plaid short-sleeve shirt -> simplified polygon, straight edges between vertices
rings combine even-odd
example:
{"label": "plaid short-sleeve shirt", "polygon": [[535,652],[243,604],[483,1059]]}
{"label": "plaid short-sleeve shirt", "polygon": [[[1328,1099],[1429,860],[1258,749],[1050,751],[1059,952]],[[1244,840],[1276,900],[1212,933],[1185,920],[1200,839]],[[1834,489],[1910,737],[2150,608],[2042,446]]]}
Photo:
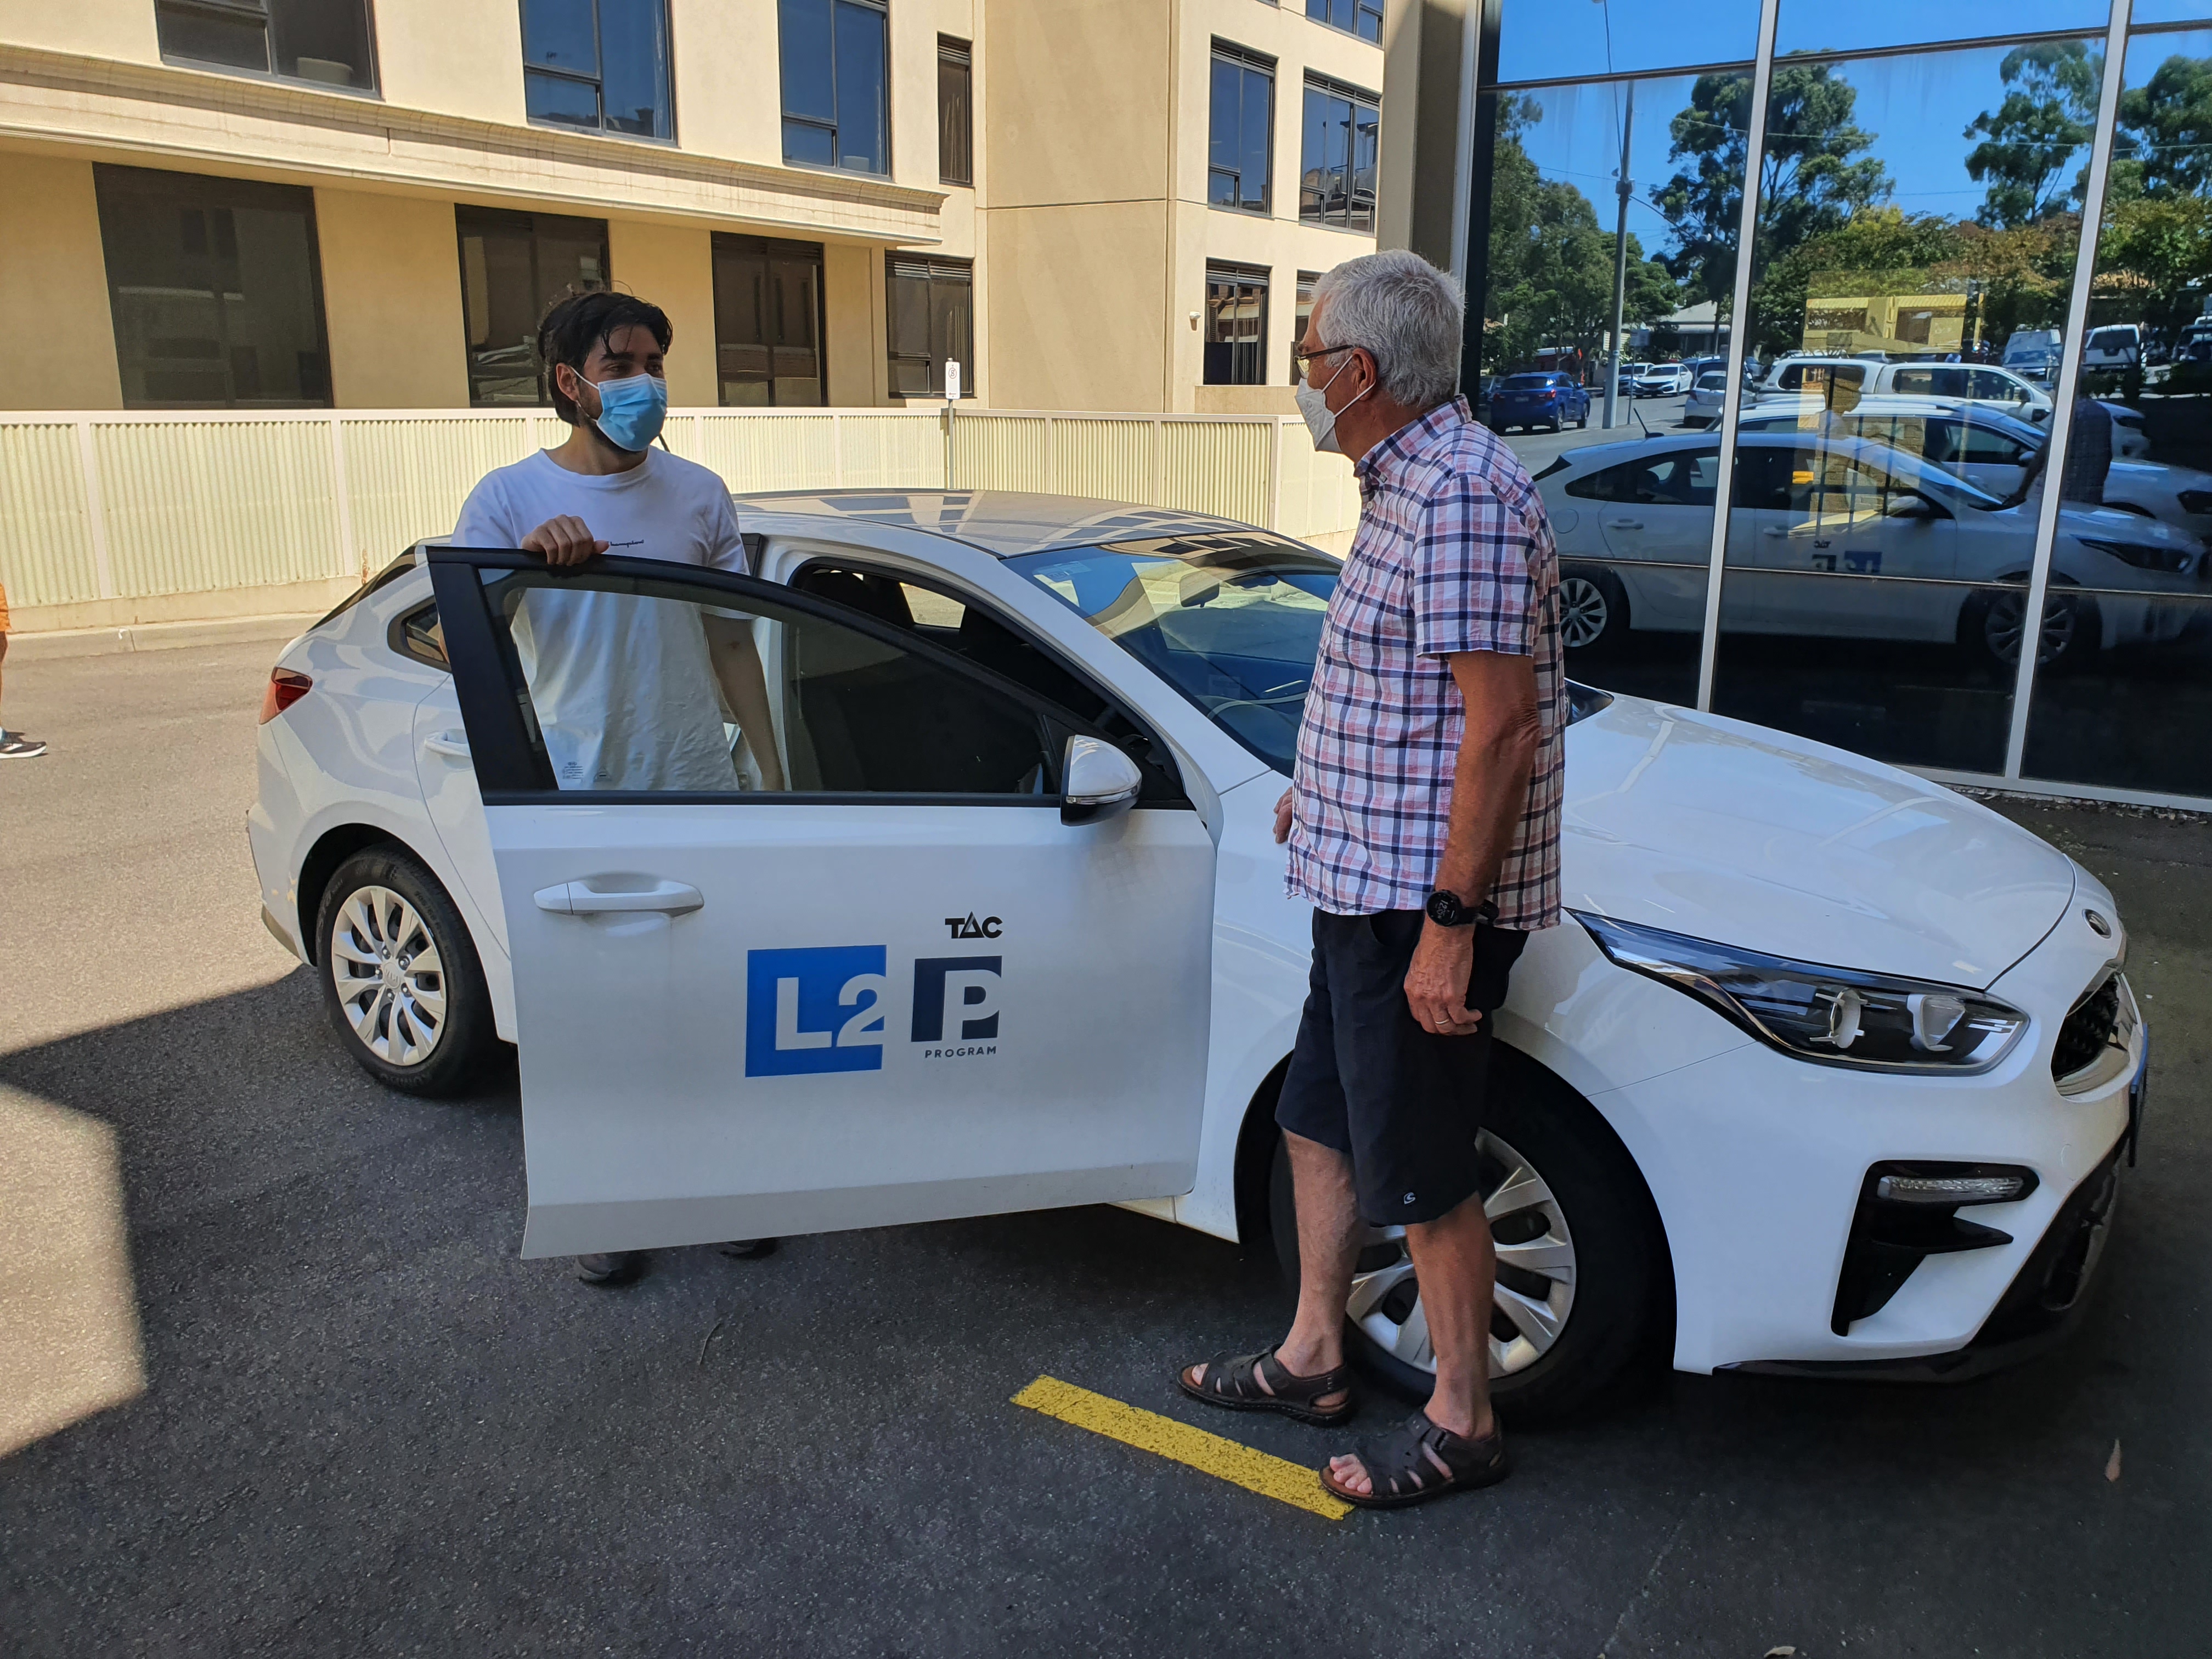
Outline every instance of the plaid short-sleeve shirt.
{"label": "plaid short-sleeve shirt", "polygon": [[1452,653],[1491,652],[1533,657],[1541,729],[1519,827],[1492,890],[1500,927],[1532,931],[1556,924],[1560,905],[1559,851],[1566,709],[1555,545],[1539,494],[1514,455],[1457,399],[1403,427],[1356,464],[1364,501],[1359,527],[1330,603],[1299,735],[1287,884],[1291,894],[1340,915],[1421,908],[1431,890],[1444,844],[1465,708],[1446,659]]}

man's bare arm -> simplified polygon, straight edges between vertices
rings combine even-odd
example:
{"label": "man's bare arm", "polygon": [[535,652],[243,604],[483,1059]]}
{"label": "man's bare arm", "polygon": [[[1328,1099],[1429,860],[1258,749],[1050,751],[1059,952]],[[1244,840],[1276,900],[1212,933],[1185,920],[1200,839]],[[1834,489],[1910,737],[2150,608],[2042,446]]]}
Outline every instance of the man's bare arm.
{"label": "man's bare arm", "polygon": [[[1445,844],[1434,882],[1470,906],[1488,897],[1526,808],[1528,783],[1542,732],[1533,657],[1483,652],[1455,653],[1448,660],[1466,708],[1465,728],[1456,759]],[[1404,984],[1410,1010],[1425,1029],[1448,1034],[1468,1034],[1479,1029],[1480,1014],[1464,1006],[1473,964],[1474,927],[1443,928],[1425,921]]]}
{"label": "man's bare arm", "polygon": [[712,662],[725,700],[763,774],[763,788],[780,792],[787,787],[776,741],[764,672],[750,622],[711,617],[705,619]]}

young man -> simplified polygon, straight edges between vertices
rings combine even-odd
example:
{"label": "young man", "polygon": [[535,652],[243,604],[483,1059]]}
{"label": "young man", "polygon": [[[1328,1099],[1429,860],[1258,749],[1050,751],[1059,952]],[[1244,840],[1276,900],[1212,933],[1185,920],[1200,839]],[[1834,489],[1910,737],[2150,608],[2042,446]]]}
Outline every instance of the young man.
{"label": "young man", "polygon": [[[563,443],[486,475],[465,503],[452,540],[459,546],[524,549],[559,567],[578,564],[612,548],[623,556],[740,572],[745,556],[726,484],[709,469],[651,447],[666,414],[665,357],[673,329],[661,309],[630,295],[593,291],[558,301],[540,322],[538,345],[551,404],[571,432]],[[516,648],[558,782],[563,789],[728,790],[742,787],[723,722],[725,708],[741,729],[762,788],[784,787],[763,675],[749,619],[734,613],[708,618],[690,605],[605,592],[533,591],[513,625]],[[577,1257],[578,1277],[595,1285],[626,1282],[638,1273],[641,1252]],[[763,1255],[775,1247],[772,1239],[723,1245],[732,1255]]]}
{"label": "young man", "polygon": [[1360,526],[1330,602],[1299,738],[1294,787],[1277,805],[1276,837],[1290,843],[1288,890],[1315,905],[1311,988],[1277,1106],[1293,1176],[1302,1276],[1294,1325],[1276,1349],[1215,1358],[1177,1372],[1182,1391],[1206,1403],[1334,1425],[1355,1407],[1342,1339],[1361,1224],[1403,1225],[1437,1360],[1431,1399],[1401,1427],[1333,1459],[1321,1477],[1333,1492],[1358,1506],[1397,1507],[1501,1480],[1508,1466],[1487,1389],[1495,1253],[1474,1151],[1487,1067],[1488,1024],[1528,933],[1558,922],[1565,690],[1555,550],[1541,501],[1526,472],[1456,396],[1463,315],[1456,285],[1414,254],[1400,250],[1346,261],[1322,279],[1299,354],[1298,402],[1318,447],[1352,456],[1364,500]]}
{"label": "young man", "polygon": [[[5,726],[3,720],[0,720],[0,759],[38,757],[46,752],[46,744],[20,732],[9,731]],[[9,610],[4,585],[0,585],[0,665],[4,665],[10,625]]]}

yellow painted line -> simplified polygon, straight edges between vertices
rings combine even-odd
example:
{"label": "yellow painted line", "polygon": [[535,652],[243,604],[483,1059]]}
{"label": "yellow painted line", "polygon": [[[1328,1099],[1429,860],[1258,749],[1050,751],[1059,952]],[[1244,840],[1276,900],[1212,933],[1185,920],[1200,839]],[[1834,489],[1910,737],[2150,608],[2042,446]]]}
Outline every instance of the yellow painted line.
{"label": "yellow painted line", "polygon": [[1354,1506],[1333,1497],[1321,1485],[1317,1471],[1047,1376],[1039,1377],[1012,1397],[1012,1403],[1182,1464],[1248,1490],[1335,1521],[1352,1514]]}

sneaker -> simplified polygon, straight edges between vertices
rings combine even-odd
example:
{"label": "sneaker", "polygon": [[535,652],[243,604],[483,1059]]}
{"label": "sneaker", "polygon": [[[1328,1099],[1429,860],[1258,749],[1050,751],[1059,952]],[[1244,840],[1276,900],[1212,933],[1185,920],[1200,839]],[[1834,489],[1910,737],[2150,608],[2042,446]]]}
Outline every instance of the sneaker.
{"label": "sneaker", "polygon": [[637,1276],[642,1267],[644,1253],[641,1251],[580,1255],[574,1259],[575,1276],[583,1283],[598,1285],[615,1285],[628,1283]]}
{"label": "sneaker", "polygon": [[0,758],[27,758],[42,756],[48,752],[46,742],[30,738],[21,732],[0,730]]}

